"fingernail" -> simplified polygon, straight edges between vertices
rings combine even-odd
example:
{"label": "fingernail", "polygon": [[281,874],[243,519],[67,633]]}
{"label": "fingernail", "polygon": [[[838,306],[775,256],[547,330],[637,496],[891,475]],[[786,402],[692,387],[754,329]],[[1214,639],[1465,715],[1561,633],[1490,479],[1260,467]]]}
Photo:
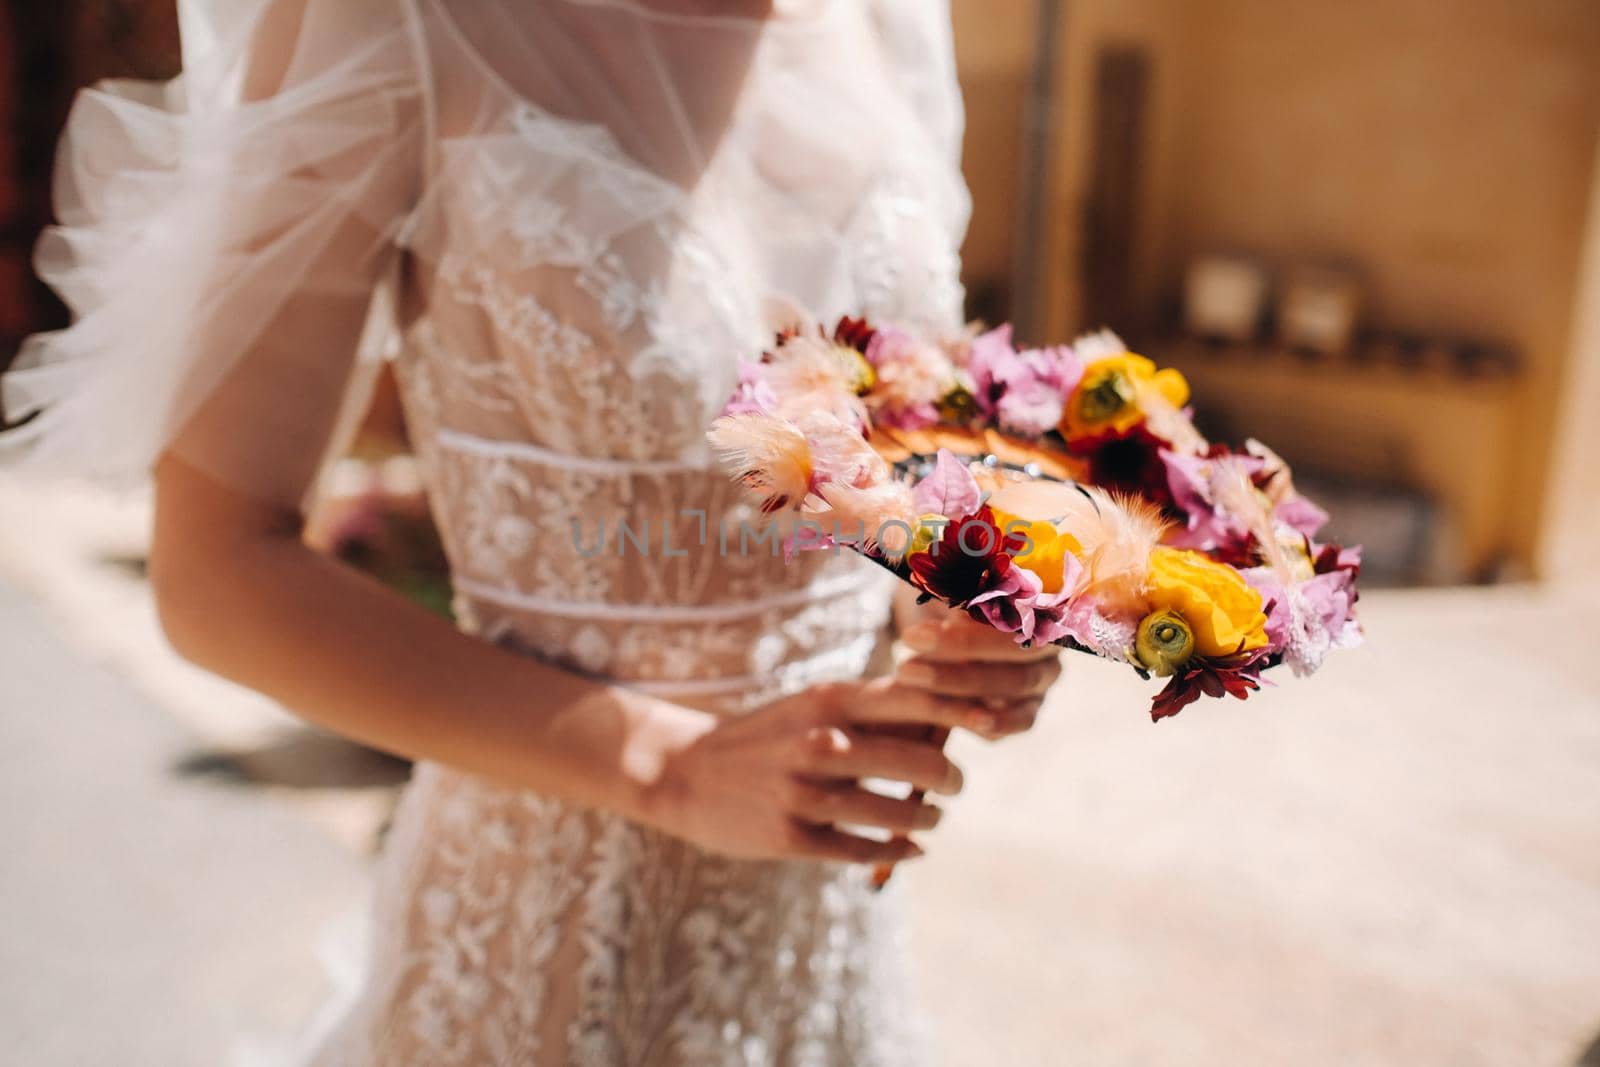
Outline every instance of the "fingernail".
{"label": "fingernail", "polygon": [[964,720],[964,726],[973,732],[984,733],[992,731],[998,727],[998,717],[992,713],[976,711],[966,713]]}

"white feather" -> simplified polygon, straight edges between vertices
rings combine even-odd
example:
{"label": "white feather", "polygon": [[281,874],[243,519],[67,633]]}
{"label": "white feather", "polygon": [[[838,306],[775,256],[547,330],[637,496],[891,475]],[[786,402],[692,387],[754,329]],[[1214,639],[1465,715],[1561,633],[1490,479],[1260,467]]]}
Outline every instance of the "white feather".
{"label": "white feather", "polygon": [[1140,499],[1117,496],[1098,488],[1083,486],[1068,500],[1064,500],[1067,512],[1056,519],[1058,528],[1076,538],[1082,549],[1082,558],[1088,576],[1086,590],[1108,615],[1142,611],[1151,551],[1160,543],[1168,525],[1154,505]]}

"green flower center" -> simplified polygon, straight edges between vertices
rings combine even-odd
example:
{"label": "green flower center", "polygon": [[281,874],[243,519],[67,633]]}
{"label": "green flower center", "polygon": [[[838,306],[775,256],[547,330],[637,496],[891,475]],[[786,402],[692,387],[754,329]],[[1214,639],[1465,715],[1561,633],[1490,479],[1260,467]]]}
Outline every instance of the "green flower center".
{"label": "green flower center", "polygon": [[834,345],[836,356],[844,367],[849,385],[857,395],[864,395],[876,385],[877,379],[876,372],[871,363],[859,352],[852,348]]}
{"label": "green flower center", "polygon": [[1122,413],[1134,403],[1135,397],[1133,384],[1124,374],[1112,372],[1082,391],[1077,402],[1078,413],[1082,421],[1088,424],[1097,424],[1113,419]]}
{"label": "green flower center", "polygon": [[939,401],[937,406],[940,416],[946,421],[956,423],[965,423],[977,413],[976,400],[969,391],[957,383]]}
{"label": "green flower center", "polygon": [[1143,666],[1157,676],[1168,676],[1188,662],[1194,651],[1194,635],[1186,620],[1175,612],[1164,610],[1148,614],[1139,625],[1135,645],[1136,656]]}

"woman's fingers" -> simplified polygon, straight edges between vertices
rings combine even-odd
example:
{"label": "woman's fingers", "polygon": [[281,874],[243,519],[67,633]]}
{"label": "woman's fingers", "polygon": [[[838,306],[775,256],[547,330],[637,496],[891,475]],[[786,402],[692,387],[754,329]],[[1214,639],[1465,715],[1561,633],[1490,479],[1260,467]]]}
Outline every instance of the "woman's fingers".
{"label": "woman's fingers", "polygon": [[902,663],[896,673],[896,679],[905,685],[947,696],[964,697],[1001,701],[1042,695],[1060,677],[1060,662],[1055,658],[1025,662],[946,661],[931,657],[917,656]]}
{"label": "woman's fingers", "polygon": [[1060,649],[1053,645],[1022,646],[1016,642],[1015,635],[1006,633],[961,614],[953,614],[943,620],[919,623],[908,627],[899,635],[906,646],[923,658],[954,662],[965,661],[1029,662],[1052,659],[1059,655]]}
{"label": "woman's fingers", "polygon": [[897,798],[871,792],[852,780],[828,781],[796,778],[793,787],[792,807],[795,814],[804,821],[822,825],[835,824],[880,828],[900,834],[933,829],[943,815],[939,808],[914,797]]}
{"label": "woman's fingers", "polygon": [[875,727],[890,724],[907,724],[946,728],[975,728],[986,719],[989,708],[976,698],[957,697],[925,687],[904,685],[898,677],[883,677],[859,687],[837,706],[837,713],[850,724]]}
{"label": "woman's fingers", "polygon": [[839,830],[833,827],[813,824],[800,819],[792,819],[789,825],[789,840],[785,843],[790,854],[821,860],[868,864],[891,864],[915,858],[923,854],[922,849],[905,837],[884,841],[874,840]]}
{"label": "woman's fingers", "polygon": [[[933,673],[919,675],[920,667],[890,678],[881,678],[850,692],[836,704],[835,713],[842,722],[878,735],[923,740],[917,734],[931,726],[947,730],[961,728],[992,739],[1025,730],[1032,725],[1044,693],[1060,671],[1056,663],[1035,664],[925,664]],[[824,738],[819,744],[832,744]],[[903,672],[915,661],[908,661]]]}
{"label": "woman's fingers", "polygon": [[809,733],[806,748],[795,770],[806,777],[844,779],[876,778],[907,783],[917,788],[952,795],[961,790],[963,779],[960,769],[933,742],[911,740],[836,727],[818,726]]}
{"label": "woman's fingers", "polygon": [[990,741],[1027,731],[1034,726],[1043,701],[1041,697],[1030,697],[992,708],[993,722],[986,727],[974,731]]}

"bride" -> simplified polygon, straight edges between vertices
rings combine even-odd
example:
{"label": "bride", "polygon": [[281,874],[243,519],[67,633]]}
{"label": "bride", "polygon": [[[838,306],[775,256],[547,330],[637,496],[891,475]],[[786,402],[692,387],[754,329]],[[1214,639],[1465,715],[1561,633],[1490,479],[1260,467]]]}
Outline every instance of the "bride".
{"label": "bride", "polygon": [[[737,381],[737,363],[770,343],[773,306],[803,307],[818,319],[859,313],[936,331],[960,328],[957,250],[968,208],[957,165],[961,119],[945,3],[929,0],[182,0],[185,76],[169,86],[112,82],[80,95],[59,158],[60,225],[43,240],[38,262],[78,315],[70,330],[32,338],[5,384],[10,415],[37,414],[3,441],[23,462],[134,482],[154,470],[156,509],[150,570],[166,634],[191,660],[276,698],[314,723],[418,761],[381,863],[368,987],[314,1061],[324,1065],[919,1064],[890,915],[896,893],[874,894],[870,865],[911,859],[941,814],[907,787],[954,795],[962,777],[925,727],[958,727],[996,738],[1029,727],[1058,663],[962,618],[896,613],[909,655],[890,673],[878,666],[891,606],[883,575],[849,554],[810,553],[791,562],[735,537],[752,512],[705,451],[703,431]],[[301,509],[376,360],[392,359],[452,569],[459,629],[303,547]],[[901,783],[893,797],[861,780]]]}

